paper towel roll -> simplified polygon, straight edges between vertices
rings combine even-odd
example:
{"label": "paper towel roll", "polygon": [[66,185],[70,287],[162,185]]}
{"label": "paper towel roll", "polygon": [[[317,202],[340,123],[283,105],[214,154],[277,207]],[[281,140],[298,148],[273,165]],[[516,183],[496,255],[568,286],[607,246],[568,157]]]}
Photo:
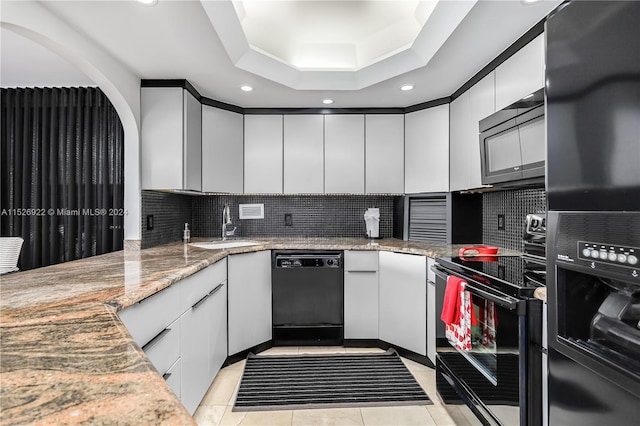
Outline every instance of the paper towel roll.
{"label": "paper towel roll", "polygon": [[368,238],[379,238],[379,219],[380,217],[379,208],[368,208],[364,215],[367,233]]}

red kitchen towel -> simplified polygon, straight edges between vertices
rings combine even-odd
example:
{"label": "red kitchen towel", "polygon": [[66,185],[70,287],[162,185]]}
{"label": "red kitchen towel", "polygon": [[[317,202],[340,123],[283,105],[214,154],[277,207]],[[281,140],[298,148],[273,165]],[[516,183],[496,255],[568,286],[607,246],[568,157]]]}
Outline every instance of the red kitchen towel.
{"label": "red kitchen towel", "polygon": [[451,345],[461,351],[469,351],[473,349],[472,340],[472,332],[471,328],[472,318],[471,312],[475,309],[472,307],[471,296],[469,291],[464,290],[464,287],[460,284],[459,289],[458,309],[456,314],[458,319],[451,323],[446,325],[445,334]]}
{"label": "red kitchen towel", "polygon": [[478,324],[476,313],[474,306],[472,296],[470,292],[469,294],[469,298],[470,314],[471,326],[477,326]]}
{"label": "red kitchen towel", "polygon": [[459,316],[460,296],[461,286],[467,283],[462,279],[455,276],[449,276],[447,280],[441,316],[441,320],[447,325],[458,324],[460,315]]}

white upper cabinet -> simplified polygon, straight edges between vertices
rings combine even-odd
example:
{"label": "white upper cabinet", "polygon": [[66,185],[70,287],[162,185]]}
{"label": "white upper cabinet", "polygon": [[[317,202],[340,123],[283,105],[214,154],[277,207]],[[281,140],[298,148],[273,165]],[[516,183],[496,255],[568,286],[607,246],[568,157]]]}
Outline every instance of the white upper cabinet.
{"label": "white upper cabinet", "polygon": [[324,152],[325,158],[325,193],[344,193],[363,194],[365,189],[365,132],[364,115],[359,114],[345,115],[335,115],[331,114],[325,116],[325,148]]}
{"label": "white upper cabinet", "polygon": [[201,107],[199,101],[185,89],[177,87],[142,87],[141,92],[141,173],[142,189],[180,189],[201,191]]}
{"label": "white upper cabinet", "polygon": [[468,143],[467,160],[468,189],[479,188],[482,184],[479,136],[479,121],[492,114],[496,110],[495,103],[495,73],[493,71],[469,89],[470,117],[470,138]]}
{"label": "white upper cabinet", "polygon": [[323,176],[324,170],[323,152],[324,148],[324,117],[320,115],[285,115],[284,120],[284,192],[289,194],[302,193],[324,193],[324,180]]}
{"label": "white upper cabinet", "polygon": [[446,104],[406,114],[405,119],[405,193],[433,192],[449,192],[449,104]]}
{"label": "white upper cabinet", "polygon": [[244,166],[244,193],[283,193],[283,115],[245,115],[244,120],[245,145]]}
{"label": "white upper cabinet", "polygon": [[544,87],[545,50],[544,41],[544,34],[541,34],[496,68],[495,73],[495,98],[496,102],[495,109],[499,110],[517,101],[527,95],[539,89]]}
{"label": "white upper cabinet", "polygon": [[468,90],[469,96],[471,120],[472,122],[474,135],[479,146],[479,121],[490,115],[496,111],[495,94],[495,72],[491,72]]}
{"label": "white upper cabinet", "polygon": [[495,112],[495,74],[491,72],[467,91],[453,101],[450,105],[450,191],[458,191],[481,187],[481,170],[479,140],[479,129],[478,124],[480,120]]}
{"label": "white upper cabinet", "polygon": [[202,192],[220,192],[243,193],[243,115],[233,112],[202,104]]}
{"label": "white upper cabinet", "polygon": [[470,117],[470,111],[469,92],[466,91],[450,103],[450,190],[453,191],[468,189],[469,179],[467,168],[468,164],[468,157],[467,152],[472,146],[473,135]]}
{"label": "white upper cabinet", "polygon": [[405,126],[403,114],[371,114],[366,116],[365,122],[366,148],[365,189],[367,194],[386,193],[400,194],[404,192],[404,160]]}
{"label": "white upper cabinet", "polygon": [[184,154],[183,159],[184,181],[184,189],[200,191],[202,183],[202,138],[202,114],[200,102],[186,90],[183,91],[184,101],[183,117],[184,129]]}

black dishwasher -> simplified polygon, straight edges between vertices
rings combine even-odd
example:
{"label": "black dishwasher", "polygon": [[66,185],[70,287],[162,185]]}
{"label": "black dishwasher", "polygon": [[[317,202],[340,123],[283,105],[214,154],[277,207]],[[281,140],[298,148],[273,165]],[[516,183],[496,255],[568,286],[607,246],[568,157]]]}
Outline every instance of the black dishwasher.
{"label": "black dishwasher", "polygon": [[344,335],[344,272],[342,251],[272,251],[272,304],[273,341],[275,345],[342,345]]}

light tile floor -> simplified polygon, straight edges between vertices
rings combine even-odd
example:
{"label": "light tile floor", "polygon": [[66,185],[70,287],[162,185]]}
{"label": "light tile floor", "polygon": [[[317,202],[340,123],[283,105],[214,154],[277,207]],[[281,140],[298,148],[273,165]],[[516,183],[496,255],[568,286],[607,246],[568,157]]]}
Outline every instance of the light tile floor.
{"label": "light tile floor", "polygon": [[[446,405],[442,403],[436,391],[434,370],[410,360],[402,358],[404,363],[433,402],[433,405],[418,406],[350,408],[248,412],[232,412],[244,366],[244,361],[240,361],[221,370],[216,377],[193,417],[200,426],[219,425],[305,426],[320,425],[402,426],[418,425],[423,426],[475,426],[481,424],[466,406]],[[261,353],[265,355],[283,355],[309,353],[374,352],[383,352],[376,348],[324,347],[275,347]]]}

